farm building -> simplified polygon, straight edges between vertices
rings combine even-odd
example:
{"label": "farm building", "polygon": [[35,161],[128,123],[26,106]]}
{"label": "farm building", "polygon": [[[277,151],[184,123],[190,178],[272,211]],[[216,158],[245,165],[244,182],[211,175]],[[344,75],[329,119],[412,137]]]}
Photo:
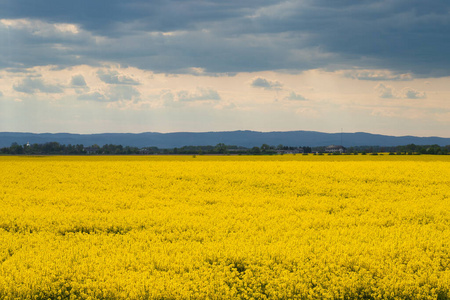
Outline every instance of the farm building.
{"label": "farm building", "polygon": [[330,145],[325,148],[325,152],[330,153],[337,152],[344,153],[346,150],[346,148],[341,145]]}

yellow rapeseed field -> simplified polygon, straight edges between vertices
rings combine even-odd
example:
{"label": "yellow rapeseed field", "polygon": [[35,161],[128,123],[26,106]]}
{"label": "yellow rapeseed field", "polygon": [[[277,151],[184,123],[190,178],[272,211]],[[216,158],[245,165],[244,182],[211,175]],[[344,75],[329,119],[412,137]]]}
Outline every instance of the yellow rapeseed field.
{"label": "yellow rapeseed field", "polygon": [[0,299],[450,299],[450,156],[322,156],[285,155],[281,156],[196,156],[6,157],[0,157]]}

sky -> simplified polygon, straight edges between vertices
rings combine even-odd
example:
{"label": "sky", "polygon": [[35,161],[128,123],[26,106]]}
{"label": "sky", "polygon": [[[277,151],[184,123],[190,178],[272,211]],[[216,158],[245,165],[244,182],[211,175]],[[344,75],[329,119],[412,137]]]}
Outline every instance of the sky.
{"label": "sky", "polygon": [[327,132],[366,132],[382,134],[450,137],[450,2],[446,0],[304,0],[288,1],[254,0],[1,0],[0,5],[0,131],[68,133],[216,131],[248,130],[265,131],[309,130]]}

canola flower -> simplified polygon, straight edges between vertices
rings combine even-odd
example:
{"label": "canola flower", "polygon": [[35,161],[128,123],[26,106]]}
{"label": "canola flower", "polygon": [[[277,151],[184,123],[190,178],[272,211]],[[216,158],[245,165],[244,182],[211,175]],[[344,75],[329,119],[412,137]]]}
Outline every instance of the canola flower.
{"label": "canola flower", "polygon": [[167,156],[31,157],[0,157],[0,299],[450,299],[450,156],[320,156],[284,155],[278,156]]}

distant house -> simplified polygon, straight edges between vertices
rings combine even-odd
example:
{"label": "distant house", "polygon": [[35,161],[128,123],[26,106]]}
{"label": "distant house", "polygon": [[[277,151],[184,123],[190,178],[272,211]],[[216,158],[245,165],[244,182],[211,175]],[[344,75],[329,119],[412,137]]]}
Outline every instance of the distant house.
{"label": "distant house", "polygon": [[304,149],[302,148],[295,148],[297,149],[289,150],[276,150],[277,154],[299,154],[304,153]]}
{"label": "distant house", "polygon": [[338,152],[341,153],[345,153],[346,149],[346,148],[341,145],[330,145],[325,148],[325,152],[330,153]]}
{"label": "distant house", "polygon": [[142,148],[139,150],[139,154],[150,154],[150,150],[147,148]]}
{"label": "distant house", "polygon": [[84,147],[84,152],[85,150],[86,154],[95,154],[98,149],[99,151],[99,148],[93,147]]}

